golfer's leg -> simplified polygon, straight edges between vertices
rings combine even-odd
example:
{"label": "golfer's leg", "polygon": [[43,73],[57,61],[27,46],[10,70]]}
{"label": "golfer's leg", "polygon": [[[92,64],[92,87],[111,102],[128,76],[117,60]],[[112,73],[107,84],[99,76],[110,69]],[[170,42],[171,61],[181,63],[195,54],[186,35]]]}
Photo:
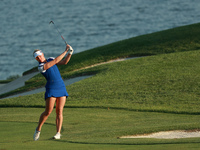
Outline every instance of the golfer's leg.
{"label": "golfer's leg", "polygon": [[63,97],[57,98],[56,103],[56,122],[57,132],[59,132],[60,134],[61,131],[63,119],[63,109],[66,101],[66,97],[65,96]]}
{"label": "golfer's leg", "polygon": [[42,126],[47,119],[48,117],[51,113],[54,107],[55,102],[56,100],[56,98],[52,97],[48,98],[46,100],[46,106],[45,110],[41,115],[39,121],[38,128],[37,126],[37,131],[41,131]]}

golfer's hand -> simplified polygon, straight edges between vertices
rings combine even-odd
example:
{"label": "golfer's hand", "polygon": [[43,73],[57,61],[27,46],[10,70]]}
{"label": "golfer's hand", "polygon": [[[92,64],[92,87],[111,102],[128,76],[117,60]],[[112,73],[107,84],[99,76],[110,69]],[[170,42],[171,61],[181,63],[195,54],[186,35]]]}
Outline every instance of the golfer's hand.
{"label": "golfer's hand", "polygon": [[65,51],[69,52],[67,51],[70,49],[70,45],[67,44]]}
{"label": "golfer's hand", "polygon": [[69,54],[72,55],[74,50],[73,49],[70,45],[69,52]]}

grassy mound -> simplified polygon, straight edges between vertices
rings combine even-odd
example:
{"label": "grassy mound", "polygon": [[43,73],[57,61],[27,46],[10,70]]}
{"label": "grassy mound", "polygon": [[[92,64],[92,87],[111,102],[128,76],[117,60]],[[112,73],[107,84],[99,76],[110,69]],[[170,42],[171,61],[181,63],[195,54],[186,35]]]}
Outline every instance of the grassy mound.
{"label": "grassy mound", "polygon": [[[75,70],[99,63],[108,61],[113,59],[130,57],[137,56],[146,56],[162,54],[178,52],[198,50],[200,47],[199,38],[200,40],[200,24],[195,24],[176,28],[158,32],[150,34],[139,36],[106,45],[89,50],[73,55],[73,56],[67,66],[59,66],[59,68],[63,78],[68,78],[80,75]],[[11,92],[0,95],[0,98],[13,94],[29,90],[46,85],[44,79],[42,75],[38,75],[26,82],[26,86],[18,89]],[[38,69],[35,67],[23,73],[27,74]],[[88,74],[94,74],[98,72],[88,72]]]}
{"label": "grassy mound", "polygon": [[[177,149],[177,145],[183,149],[199,148],[200,138],[168,140],[142,139],[117,139],[118,136],[147,133],[165,130],[185,130],[200,129],[200,122],[198,118],[200,113],[199,97],[200,85],[200,79],[199,75],[200,71],[200,53],[199,40],[200,24],[193,24],[195,25],[186,26],[141,36],[121,41],[73,55],[73,56],[68,66],[60,67],[63,78],[67,78],[84,74],[96,74],[92,77],[78,82],[66,87],[70,96],[67,100],[64,111],[63,138],[59,141],[54,141],[49,138],[54,135],[55,122],[55,112],[50,116],[44,127],[41,140],[37,142],[37,148],[51,148],[56,149],[56,145],[61,149],[67,148],[81,149],[147,149]],[[2,148],[6,149],[10,148],[21,149],[22,147],[36,149],[35,142],[32,141],[32,135],[34,132],[39,116],[44,109],[43,91],[42,93],[2,100],[0,102],[1,121],[0,125],[4,131],[0,139],[3,144]],[[84,67],[113,59],[131,56],[148,56],[129,60],[102,65],[86,69],[76,70]],[[39,75],[26,82],[28,83],[23,89],[35,88],[44,84],[39,82],[45,79]],[[16,130],[10,128],[14,125]],[[19,129],[21,127],[26,128],[26,130]]]}
{"label": "grassy mound", "polygon": [[[70,95],[67,102],[67,106],[78,107],[105,107],[129,109],[140,111],[153,111],[177,113],[185,113],[200,114],[199,96],[200,86],[200,76],[199,78],[200,68],[199,66],[200,62],[200,51],[190,51],[188,52],[182,52],[169,54],[165,54],[140,58],[107,64],[87,69],[83,72],[98,71],[99,73],[92,77],[69,86],[67,89]],[[34,95],[14,98],[1,101],[0,106],[11,106],[17,107],[21,106],[26,107],[43,107],[43,93],[35,94]]]}

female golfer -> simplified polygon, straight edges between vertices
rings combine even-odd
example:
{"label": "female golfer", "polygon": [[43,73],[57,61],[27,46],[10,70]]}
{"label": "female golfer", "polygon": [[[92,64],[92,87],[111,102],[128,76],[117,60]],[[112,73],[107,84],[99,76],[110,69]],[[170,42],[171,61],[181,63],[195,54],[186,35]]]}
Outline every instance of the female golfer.
{"label": "female golfer", "polygon": [[[72,46],[68,45],[67,45],[65,50],[62,54],[55,58],[49,57],[51,58],[45,59],[43,52],[40,50],[34,50],[33,54],[35,58],[39,63],[38,69],[41,74],[46,78],[47,82],[45,87],[46,89],[45,96],[46,106],[45,111],[41,114],[38,125],[36,129],[33,137],[35,141],[39,139],[42,126],[47,119],[48,117],[51,113],[54,107],[55,101],[56,103],[56,124],[57,132],[55,136],[52,138],[56,139],[60,139],[61,135],[61,133],[60,135],[63,119],[63,110],[68,94],[66,90],[65,85],[62,79],[59,71],[57,67],[57,65],[64,65],[68,63],[70,59],[73,52]],[[68,51],[69,51],[68,55],[64,58]]]}

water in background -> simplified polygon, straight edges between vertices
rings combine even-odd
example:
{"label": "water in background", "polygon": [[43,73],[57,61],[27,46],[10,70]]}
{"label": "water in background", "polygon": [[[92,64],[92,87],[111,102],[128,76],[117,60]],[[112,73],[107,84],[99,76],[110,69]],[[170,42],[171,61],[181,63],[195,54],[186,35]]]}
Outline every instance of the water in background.
{"label": "water in background", "polygon": [[43,49],[46,58],[51,56],[55,57],[64,51],[65,45],[60,36],[54,28],[53,25],[48,25],[52,19],[66,40],[74,49],[76,53],[117,41],[140,35],[162,30],[199,22],[200,15],[199,11],[200,5],[200,0],[129,0],[49,0],[0,0],[0,65],[0,81],[12,75],[20,75],[25,71],[37,65],[37,64],[32,55],[33,49]]}

